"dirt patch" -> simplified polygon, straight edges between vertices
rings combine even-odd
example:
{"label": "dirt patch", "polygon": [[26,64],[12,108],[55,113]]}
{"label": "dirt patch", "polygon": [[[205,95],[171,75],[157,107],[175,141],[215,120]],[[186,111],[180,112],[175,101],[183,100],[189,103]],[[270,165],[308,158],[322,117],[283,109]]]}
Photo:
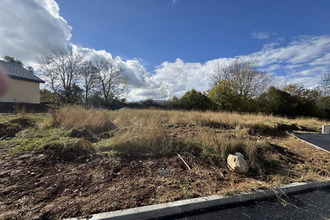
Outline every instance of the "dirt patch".
{"label": "dirt patch", "polygon": [[287,147],[283,147],[283,139],[275,139],[271,149],[260,149],[260,156],[270,155],[281,158],[280,163],[276,164],[269,163],[263,164],[267,173],[267,178],[259,178],[253,174],[253,170],[246,176],[235,174],[229,171],[225,162],[221,157],[214,155],[207,157],[195,157],[189,154],[181,155],[193,170],[189,171],[177,155],[172,155],[165,157],[142,157],[137,158],[121,157],[104,157],[100,156],[92,158],[77,159],[80,155],[74,155],[75,160],[65,160],[59,159],[60,155],[70,154],[70,149],[50,147],[47,149],[60,153],[47,153],[27,152],[14,156],[10,156],[6,153],[11,145],[0,146],[0,167],[0,219],[54,219],[78,216],[91,216],[89,214],[128,208],[209,195],[231,193],[241,191],[249,191],[257,188],[264,189],[276,183],[276,176],[290,176],[295,179],[298,171],[305,172],[309,170],[323,172],[325,176],[330,175],[329,156],[326,152],[315,150],[302,143],[299,147],[294,147],[297,143],[294,138],[289,137],[284,140]]}

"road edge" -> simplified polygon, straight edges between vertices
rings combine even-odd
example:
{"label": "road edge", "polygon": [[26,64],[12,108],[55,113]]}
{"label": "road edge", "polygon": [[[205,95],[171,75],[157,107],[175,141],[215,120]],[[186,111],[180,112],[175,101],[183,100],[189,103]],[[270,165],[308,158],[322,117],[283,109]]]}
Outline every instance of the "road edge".
{"label": "road edge", "polygon": [[[234,204],[244,202],[275,196],[286,194],[293,193],[305,190],[318,188],[323,187],[330,186],[330,178],[323,181],[303,182],[298,182],[269,189],[265,190],[258,190],[253,192],[237,194],[232,196],[220,196],[216,195],[191,199],[146,206],[128,209],[101,213],[95,214],[88,220],[129,220],[157,218],[180,214],[195,211],[201,209],[205,209],[219,206],[224,205]],[[87,218],[70,218],[66,220],[72,220],[85,219]]]}
{"label": "road edge", "polygon": [[297,136],[296,135],[294,132],[292,133],[293,137],[294,137],[301,141],[310,145],[317,149],[325,151],[329,153],[330,151],[329,151],[318,146],[314,144],[309,142],[302,139]]}

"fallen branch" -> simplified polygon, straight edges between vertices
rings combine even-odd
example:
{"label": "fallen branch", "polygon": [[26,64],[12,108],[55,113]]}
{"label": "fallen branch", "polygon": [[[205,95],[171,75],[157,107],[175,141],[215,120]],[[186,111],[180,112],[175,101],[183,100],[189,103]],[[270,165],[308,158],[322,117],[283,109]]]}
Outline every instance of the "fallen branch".
{"label": "fallen branch", "polygon": [[178,152],[177,154],[178,156],[183,162],[188,169],[191,170],[190,166],[189,166],[181,156]]}

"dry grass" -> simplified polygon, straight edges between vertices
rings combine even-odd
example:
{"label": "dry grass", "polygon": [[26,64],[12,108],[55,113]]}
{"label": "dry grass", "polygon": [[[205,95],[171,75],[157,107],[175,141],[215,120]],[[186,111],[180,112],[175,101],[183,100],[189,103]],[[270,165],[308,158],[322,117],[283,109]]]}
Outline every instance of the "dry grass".
{"label": "dry grass", "polygon": [[55,110],[51,112],[52,121],[52,125],[61,126],[67,128],[86,128],[96,134],[115,129],[117,127],[113,123],[108,113],[108,112],[101,110],[97,110],[93,108],[89,109],[86,109],[80,106],[66,106],[58,110]]}
{"label": "dry grass", "polygon": [[[48,169],[40,156],[48,155],[45,160],[56,164],[55,169],[43,174],[43,180],[48,180],[52,175],[51,183],[43,188],[47,195],[53,195],[54,189],[53,181],[59,180],[57,198],[65,198],[59,203],[47,203],[57,208],[65,201],[75,201],[77,205],[71,207],[71,213],[77,213],[76,208],[88,213],[109,211],[120,208],[127,208],[196,197],[218,194],[229,194],[267,188],[297,181],[321,180],[330,177],[329,152],[317,150],[287,134],[286,131],[294,129],[318,131],[322,124],[330,123],[310,118],[292,119],[262,115],[228,113],[143,110],[104,111],[73,106],[66,106],[46,116],[34,114],[29,115],[35,122],[34,126],[26,127],[10,140],[0,140],[3,149],[9,152],[14,149],[21,154],[24,150],[29,156],[23,155],[29,164],[41,173]],[[229,153],[242,152],[250,167],[249,172],[244,175],[233,173],[227,167],[226,159]],[[91,143],[84,139],[80,139],[71,135],[73,128],[100,132],[112,130],[108,139],[102,139],[100,135],[95,135],[95,142]],[[17,170],[21,169],[23,174],[32,169],[19,160],[14,161],[11,167],[12,176],[17,176]],[[29,192],[32,207],[36,206],[34,195]],[[83,189],[85,194],[77,198],[76,189]],[[6,116],[3,124],[11,121],[16,116]],[[192,170],[186,167],[176,153],[179,153]],[[11,158],[3,156],[3,164],[9,163]],[[40,151],[44,154],[32,154],[31,150]],[[41,163],[34,164],[29,158],[33,155],[34,160]],[[9,182],[8,192],[13,185],[21,185]],[[40,193],[39,184],[34,192]],[[29,208],[21,207],[16,213]],[[21,196],[10,200],[18,201]],[[50,121],[53,126],[47,126]],[[60,166],[64,171],[58,171]],[[88,158],[93,160],[85,162]],[[33,186],[34,182],[27,184]],[[38,184],[43,182],[38,179]],[[26,180],[32,180],[29,176]],[[83,201],[87,201],[84,207]],[[78,163],[74,161],[81,159]]]}
{"label": "dry grass", "polygon": [[183,153],[201,158],[210,158],[215,157],[225,161],[228,155],[237,152],[242,152],[251,167],[250,174],[261,179],[270,177],[275,182],[285,179],[306,179],[322,175],[329,176],[329,169],[304,168],[302,172],[292,167],[293,173],[285,177],[281,170],[285,170],[289,164],[298,159],[295,153],[282,150],[288,143],[284,142],[288,136],[284,131],[293,129],[318,131],[322,124],[330,123],[311,118],[292,119],[258,114],[248,114],[204,112],[167,111],[159,110],[137,110],[109,111],[93,109],[87,109],[77,106],[66,106],[51,113],[52,124],[66,129],[79,128],[85,128],[97,134],[107,131],[113,130],[113,138],[102,140],[98,139],[92,146],[100,152],[113,152],[122,155],[138,157],[147,155],[152,156],[177,155],[175,153]]}
{"label": "dry grass", "polygon": [[[171,154],[178,152],[188,153],[196,156],[209,157],[213,155],[220,155],[223,160],[231,153],[239,152],[243,153],[251,167],[251,173],[262,178],[270,174],[269,169],[281,169],[289,163],[283,163],[282,157],[287,157],[286,152],[282,151],[280,147],[272,142],[273,139],[281,140],[287,138],[286,130],[301,130],[318,131],[322,124],[329,123],[311,118],[302,118],[294,119],[256,114],[223,113],[205,112],[197,112],[150,110],[126,110],[124,111],[115,111],[111,113],[118,130],[113,139],[107,143],[102,143],[102,149],[107,150],[112,149],[129,155],[150,154],[148,155]],[[300,177],[303,175],[296,175]]]}

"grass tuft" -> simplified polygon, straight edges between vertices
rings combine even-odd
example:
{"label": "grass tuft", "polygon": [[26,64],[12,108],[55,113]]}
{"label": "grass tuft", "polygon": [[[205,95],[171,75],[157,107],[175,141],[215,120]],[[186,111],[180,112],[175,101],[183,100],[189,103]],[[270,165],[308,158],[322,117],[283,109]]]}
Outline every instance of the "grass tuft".
{"label": "grass tuft", "polygon": [[52,126],[61,126],[67,128],[86,128],[96,134],[116,129],[115,125],[112,121],[108,112],[101,110],[97,110],[93,108],[89,109],[86,109],[80,106],[66,106],[62,108],[51,112],[52,122]]}

